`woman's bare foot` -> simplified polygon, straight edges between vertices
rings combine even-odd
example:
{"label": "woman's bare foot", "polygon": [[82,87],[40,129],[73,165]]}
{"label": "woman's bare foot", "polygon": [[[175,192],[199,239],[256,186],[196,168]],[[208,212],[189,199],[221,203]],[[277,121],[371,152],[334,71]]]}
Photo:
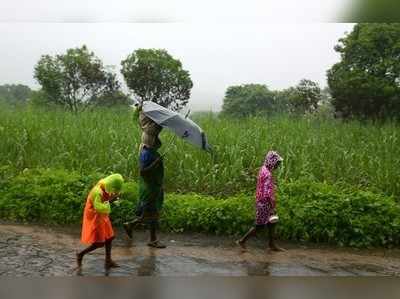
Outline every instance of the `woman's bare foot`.
{"label": "woman's bare foot", "polygon": [[82,264],[82,262],[83,256],[81,254],[77,253],[76,253],[76,257],[77,267],[80,268],[81,268]]}
{"label": "woman's bare foot", "polygon": [[124,223],[123,226],[124,229],[129,238],[132,239],[132,225],[128,223]]}
{"label": "woman's bare foot", "polygon": [[286,250],[280,247],[273,243],[274,244],[269,244],[269,249],[272,251],[277,252],[281,252],[286,251]]}
{"label": "woman's bare foot", "polygon": [[107,260],[105,263],[105,268],[107,269],[119,267],[119,265],[115,262],[112,260]]}
{"label": "woman's bare foot", "polygon": [[157,241],[152,241],[147,244],[147,246],[160,249],[166,248],[166,245],[163,244],[156,240]]}
{"label": "woman's bare foot", "polygon": [[241,241],[242,240],[237,240],[235,243],[239,246],[242,252],[246,252],[247,250],[245,242]]}

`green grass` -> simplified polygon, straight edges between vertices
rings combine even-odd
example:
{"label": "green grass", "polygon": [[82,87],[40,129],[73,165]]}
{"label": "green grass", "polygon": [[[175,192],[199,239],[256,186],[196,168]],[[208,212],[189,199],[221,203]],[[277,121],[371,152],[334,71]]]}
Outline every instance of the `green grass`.
{"label": "green grass", "polygon": [[[195,116],[197,121],[205,131],[215,151],[215,155],[211,156],[178,139],[169,147],[165,163],[166,169],[166,190],[177,193],[190,192],[220,196],[228,196],[240,193],[253,194],[258,170],[268,149],[278,150],[285,160],[283,166],[276,174],[280,184],[306,179],[318,182],[355,187],[364,190],[371,190],[398,197],[400,193],[400,126],[394,122],[379,125],[367,124],[354,121],[345,123],[333,120],[303,119],[292,119],[284,117],[243,119],[221,119],[211,115]],[[65,169],[83,174],[119,172],[127,178],[135,180],[137,176],[137,160],[140,132],[129,111],[119,110],[102,110],[88,111],[77,115],[63,111],[34,109],[29,107],[12,109],[1,107],[0,114],[0,165],[9,166],[8,171],[19,173],[25,169],[46,168]],[[164,146],[169,143],[171,135],[164,130],[161,136]]]}

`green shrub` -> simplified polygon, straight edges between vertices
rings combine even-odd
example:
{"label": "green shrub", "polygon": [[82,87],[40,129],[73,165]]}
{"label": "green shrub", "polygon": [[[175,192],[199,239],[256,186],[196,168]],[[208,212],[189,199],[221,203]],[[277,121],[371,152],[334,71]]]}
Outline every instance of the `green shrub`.
{"label": "green shrub", "polygon": [[[358,247],[379,246],[400,246],[400,206],[393,197],[352,188],[308,181],[294,181],[280,184],[278,192],[278,212],[281,219],[277,229],[280,237],[289,240],[320,242]],[[60,170],[27,170],[16,176],[0,176],[0,219],[24,222],[37,222],[49,224],[77,224],[81,223],[83,209],[88,191],[104,175],[96,174],[85,176]],[[219,198],[194,194],[171,194],[166,195],[161,223],[163,229],[176,232],[191,231],[216,234],[237,235],[244,233],[254,222],[254,196],[242,195],[226,198]],[[124,184],[120,202],[112,205],[111,217],[115,226],[133,217],[138,197],[138,188],[136,183],[128,182]]]}
{"label": "green shrub", "polygon": [[282,225],[279,226],[279,232],[282,237],[287,239],[317,242],[326,242],[334,244],[359,247],[400,245],[400,206],[393,197],[367,191],[352,189],[344,189],[337,186],[320,183],[300,182],[293,182],[282,186],[280,191],[279,210]]}
{"label": "green shrub", "polygon": [[101,176],[81,176],[75,173],[71,173],[60,170],[25,170],[24,172],[1,183],[0,200],[0,217],[4,219],[27,222],[38,221],[46,223],[56,223],[61,224],[76,223],[80,221],[84,201],[82,200],[90,187]]}

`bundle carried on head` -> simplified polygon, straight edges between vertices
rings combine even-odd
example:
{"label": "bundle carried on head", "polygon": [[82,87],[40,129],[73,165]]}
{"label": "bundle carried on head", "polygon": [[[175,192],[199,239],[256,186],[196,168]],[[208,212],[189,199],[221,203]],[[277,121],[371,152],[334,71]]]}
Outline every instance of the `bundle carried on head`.
{"label": "bundle carried on head", "polygon": [[158,136],[162,129],[162,127],[156,123],[142,112],[140,112],[139,117],[139,123],[142,130],[141,143],[146,146],[148,147],[157,149],[161,147],[161,142]]}

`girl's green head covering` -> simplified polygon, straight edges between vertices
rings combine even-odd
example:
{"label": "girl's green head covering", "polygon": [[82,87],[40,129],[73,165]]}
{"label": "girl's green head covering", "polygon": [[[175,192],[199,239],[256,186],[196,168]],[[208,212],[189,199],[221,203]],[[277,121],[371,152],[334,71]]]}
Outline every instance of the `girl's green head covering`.
{"label": "girl's green head covering", "polygon": [[106,191],[108,192],[117,193],[121,192],[122,186],[124,182],[122,175],[118,174],[113,174],[107,177],[102,180],[105,186]]}

